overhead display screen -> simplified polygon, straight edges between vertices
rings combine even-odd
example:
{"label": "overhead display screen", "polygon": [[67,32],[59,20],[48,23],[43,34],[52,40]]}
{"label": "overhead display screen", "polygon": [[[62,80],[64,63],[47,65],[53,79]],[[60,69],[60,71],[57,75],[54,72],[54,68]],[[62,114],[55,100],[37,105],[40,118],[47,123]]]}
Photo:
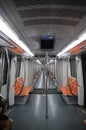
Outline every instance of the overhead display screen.
{"label": "overhead display screen", "polygon": [[45,49],[43,50],[50,49],[54,49],[54,37],[52,36],[45,35],[47,36],[42,36],[41,38],[40,49]]}

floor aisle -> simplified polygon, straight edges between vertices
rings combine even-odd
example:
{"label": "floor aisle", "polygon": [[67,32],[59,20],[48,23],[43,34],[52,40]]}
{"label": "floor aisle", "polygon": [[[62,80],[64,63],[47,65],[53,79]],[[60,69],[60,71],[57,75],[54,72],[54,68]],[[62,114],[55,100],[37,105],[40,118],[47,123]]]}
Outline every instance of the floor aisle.
{"label": "floor aisle", "polygon": [[[54,81],[52,81],[50,77],[48,76],[50,75],[46,75],[44,78],[44,72],[42,71],[34,87],[36,89],[45,89],[46,86],[45,85],[46,83],[45,82],[47,76],[47,85],[48,89],[55,89],[56,87]],[[44,79],[45,77],[45,80]]]}
{"label": "floor aisle", "polygon": [[73,105],[67,105],[60,94],[55,94],[57,95],[50,94],[52,95],[48,95],[48,114],[49,118],[47,119],[45,119],[46,107],[45,99],[45,95],[31,95],[26,104],[25,105],[21,105],[15,106],[15,107],[11,113],[10,113],[9,117],[13,119],[13,130],[84,130],[86,129],[86,125],[83,124],[83,120],[86,118],[86,114],[85,116],[78,107],[79,106]]}
{"label": "floor aisle", "polygon": [[[48,94],[48,119],[45,118],[46,114],[46,98],[45,94],[31,94],[27,101],[25,105],[16,105],[13,109],[9,115],[9,117],[13,119],[13,130],[84,130],[86,129],[86,125],[84,125],[83,121],[86,117],[86,115],[82,113],[82,112],[78,106],[76,105],[67,105],[67,104],[63,98],[61,94]],[[44,85],[43,76],[43,72],[42,72],[37,82],[35,87],[40,89],[41,87],[43,90]],[[51,80],[51,85],[55,85],[52,82]]]}

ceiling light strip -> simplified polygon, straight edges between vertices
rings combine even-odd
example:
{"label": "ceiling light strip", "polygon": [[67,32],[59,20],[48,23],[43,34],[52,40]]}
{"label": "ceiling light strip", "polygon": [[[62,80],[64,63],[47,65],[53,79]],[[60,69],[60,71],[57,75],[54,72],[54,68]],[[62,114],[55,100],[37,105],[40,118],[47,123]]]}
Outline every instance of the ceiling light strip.
{"label": "ceiling light strip", "polygon": [[86,32],[82,34],[79,38],[79,39],[74,41],[65,48],[60,52],[56,55],[59,57],[63,55],[63,54],[71,49],[85,40],[86,40]]}
{"label": "ceiling light strip", "polygon": [[4,19],[0,16],[0,31],[1,31],[11,39],[24,50],[31,56],[35,56],[34,55],[30,50],[23,42],[24,41],[21,41],[17,35],[11,28]]}

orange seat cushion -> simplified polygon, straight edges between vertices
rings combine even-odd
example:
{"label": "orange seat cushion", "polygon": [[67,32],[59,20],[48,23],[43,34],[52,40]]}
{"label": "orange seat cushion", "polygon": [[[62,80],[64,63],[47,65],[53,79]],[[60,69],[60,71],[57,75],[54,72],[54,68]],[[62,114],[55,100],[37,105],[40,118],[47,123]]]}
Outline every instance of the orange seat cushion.
{"label": "orange seat cushion", "polygon": [[20,95],[21,96],[23,96],[28,95],[32,88],[31,86],[27,87],[24,87]]}
{"label": "orange seat cushion", "polygon": [[[71,96],[72,94],[73,93],[75,95],[77,95],[78,86],[76,80],[77,79],[73,77],[69,77],[68,80],[69,86],[70,84],[71,91],[70,90],[68,84],[65,86],[59,86],[59,88],[62,92],[64,95],[68,95]],[[72,91],[72,93],[71,92]]]}
{"label": "orange seat cushion", "polygon": [[[22,77],[18,77],[16,80],[14,87],[15,95],[18,95],[20,92],[24,82]],[[28,95],[31,90],[32,87],[30,86],[24,86],[20,95],[21,96]]]}

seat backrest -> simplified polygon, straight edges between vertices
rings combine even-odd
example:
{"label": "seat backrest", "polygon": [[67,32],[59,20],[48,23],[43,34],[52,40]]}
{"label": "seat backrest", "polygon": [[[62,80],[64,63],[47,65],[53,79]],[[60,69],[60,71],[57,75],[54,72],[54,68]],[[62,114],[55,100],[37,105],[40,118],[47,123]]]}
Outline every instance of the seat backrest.
{"label": "seat backrest", "polygon": [[15,82],[14,88],[16,96],[17,95],[18,95],[21,89],[24,82],[22,77],[18,77]]}
{"label": "seat backrest", "polygon": [[72,91],[74,94],[77,94],[78,87],[77,83],[76,78],[72,77],[69,77],[68,80],[69,83]]}

